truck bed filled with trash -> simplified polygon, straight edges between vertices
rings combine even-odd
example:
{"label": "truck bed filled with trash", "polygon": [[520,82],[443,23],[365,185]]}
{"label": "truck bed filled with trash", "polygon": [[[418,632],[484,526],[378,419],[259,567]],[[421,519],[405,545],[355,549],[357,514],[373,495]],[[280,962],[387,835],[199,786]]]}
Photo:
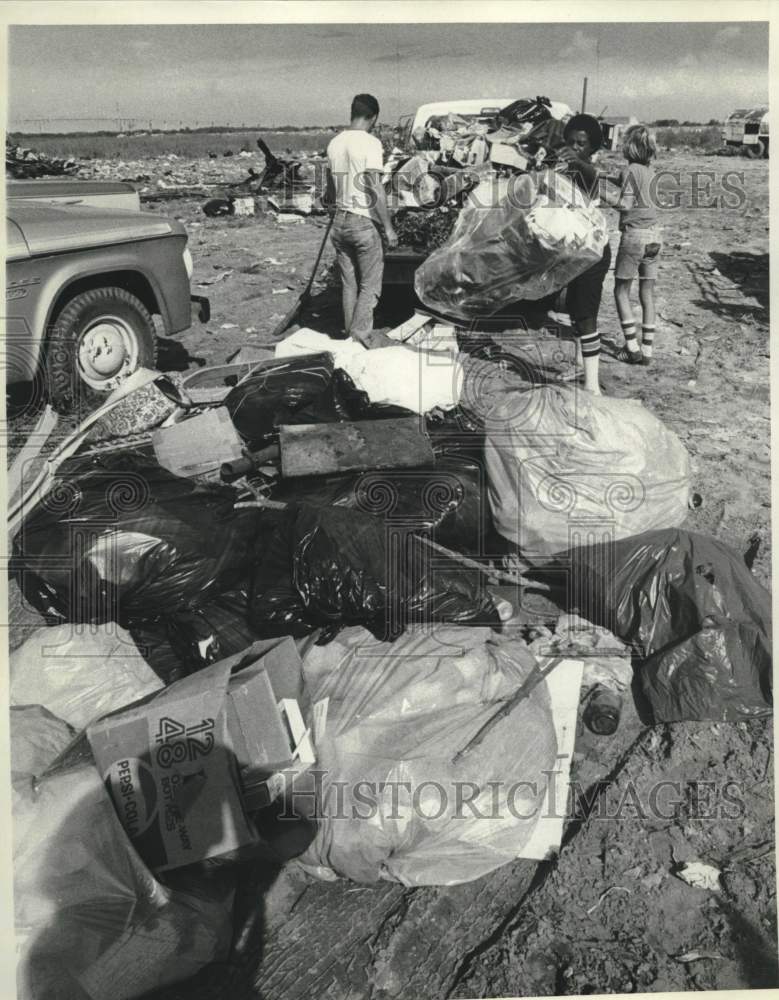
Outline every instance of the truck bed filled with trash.
{"label": "truck bed filled with trash", "polygon": [[[770,813],[772,689],[771,593],[752,570],[757,544],[744,554],[693,517],[701,502],[696,449],[638,393],[597,396],[544,371],[542,351],[496,345],[473,331],[477,319],[515,301],[546,301],[600,257],[610,236],[603,212],[581,201],[554,165],[561,132],[545,97],[505,107],[497,129],[451,115],[427,122],[412,156],[397,156],[387,180],[407,243],[425,252],[414,282],[420,302],[370,350],[317,322],[316,310],[252,355],[246,330],[235,333],[240,355],[136,370],[98,406],[9,468],[10,575],[36,627],[11,652],[9,669],[19,996],[31,1000],[123,1000],[260,996],[267,1000],[524,995],[602,991],[604,979],[629,991],[690,988],[691,965],[739,959],[714,953],[712,921],[733,919],[721,886],[738,893],[767,846],[753,834]],[[307,159],[276,156],[263,145],[263,169],[235,166],[214,185],[176,172],[144,193],[158,198],[171,183],[203,233],[193,285],[217,282],[203,246],[227,226],[244,243],[259,196],[274,214],[275,255],[308,227],[320,241],[321,184]],[[690,941],[673,941],[657,916],[641,927],[642,901],[663,888],[669,910],[689,911]],[[281,266],[245,260],[240,268],[243,309],[259,270]],[[12,167],[20,179],[40,169],[14,146]],[[701,800],[707,784],[715,789],[716,827]],[[614,940],[608,914],[620,910],[623,935]],[[588,951],[572,969],[574,936]],[[768,879],[753,878],[756,892],[772,892]],[[287,214],[306,220],[282,233]]]}

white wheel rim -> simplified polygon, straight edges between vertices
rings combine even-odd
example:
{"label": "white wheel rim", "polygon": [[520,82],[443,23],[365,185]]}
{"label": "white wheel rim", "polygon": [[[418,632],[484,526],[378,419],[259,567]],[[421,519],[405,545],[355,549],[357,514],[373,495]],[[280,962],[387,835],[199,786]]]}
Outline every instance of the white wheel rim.
{"label": "white wheel rim", "polygon": [[111,391],[138,367],[140,351],[137,334],[125,320],[115,316],[103,316],[88,327],[79,338],[77,349],[77,362],[79,378],[87,385],[99,391]]}

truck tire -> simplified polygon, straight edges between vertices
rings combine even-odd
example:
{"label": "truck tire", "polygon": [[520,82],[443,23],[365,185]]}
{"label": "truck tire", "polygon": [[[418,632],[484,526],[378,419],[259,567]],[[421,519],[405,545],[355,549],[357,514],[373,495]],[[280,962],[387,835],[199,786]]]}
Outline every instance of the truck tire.
{"label": "truck tire", "polygon": [[87,411],[93,409],[129,375],[140,367],[156,367],[156,336],[152,316],[138,298],[120,287],[104,287],[80,293],[67,302],[56,317],[48,339],[45,366],[46,386],[50,404],[59,413],[68,414],[81,409]]}
{"label": "truck tire", "polygon": [[761,140],[757,140],[756,143],[747,145],[743,147],[748,158],[754,159],[763,157],[765,151],[764,146]]}

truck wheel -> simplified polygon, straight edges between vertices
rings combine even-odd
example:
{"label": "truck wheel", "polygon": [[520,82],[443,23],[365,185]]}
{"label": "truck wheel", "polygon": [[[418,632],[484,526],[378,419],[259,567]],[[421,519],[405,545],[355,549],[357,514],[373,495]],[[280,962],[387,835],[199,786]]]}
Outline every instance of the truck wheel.
{"label": "truck wheel", "polygon": [[154,368],[156,360],[156,336],[152,317],[140,300],[129,292],[117,287],[106,287],[83,292],[69,301],[56,317],[49,337],[46,358],[46,378],[49,401],[56,411],[65,414],[81,408],[93,409],[129,375],[140,367]]}
{"label": "truck wheel", "polygon": [[764,146],[761,140],[757,140],[754,144],[750,144],[743,147],[748,158],[754,159],[763,157],[764,153]]}

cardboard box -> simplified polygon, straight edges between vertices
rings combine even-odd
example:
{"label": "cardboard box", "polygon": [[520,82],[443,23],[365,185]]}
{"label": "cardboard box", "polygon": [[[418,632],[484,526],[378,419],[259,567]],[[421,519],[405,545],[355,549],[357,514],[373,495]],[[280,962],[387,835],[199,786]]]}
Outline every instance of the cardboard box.
{"label": "cardboard box", "polygon": [[246,809],[241,773],[253,778],[273,772],[280,763],[300,759],[287,717],[303,703],[302,665],[292,638],[256,642],[252,647],[177,682],[153,696],[89,725],[87,732],[89,743],[123,826],[135,848],[150,867],[159,872],[223,854],[256,841],[257,835]]}
{"label": "cardboard box", "polygon": [[241,440],[225,407],[211,409],[179,422],[156,430],[152,434],[152,443],[157,460],[161,466],[177,475],[188,477],[218,472],[224,462],[234,461],[242,457],[243,452]]}

